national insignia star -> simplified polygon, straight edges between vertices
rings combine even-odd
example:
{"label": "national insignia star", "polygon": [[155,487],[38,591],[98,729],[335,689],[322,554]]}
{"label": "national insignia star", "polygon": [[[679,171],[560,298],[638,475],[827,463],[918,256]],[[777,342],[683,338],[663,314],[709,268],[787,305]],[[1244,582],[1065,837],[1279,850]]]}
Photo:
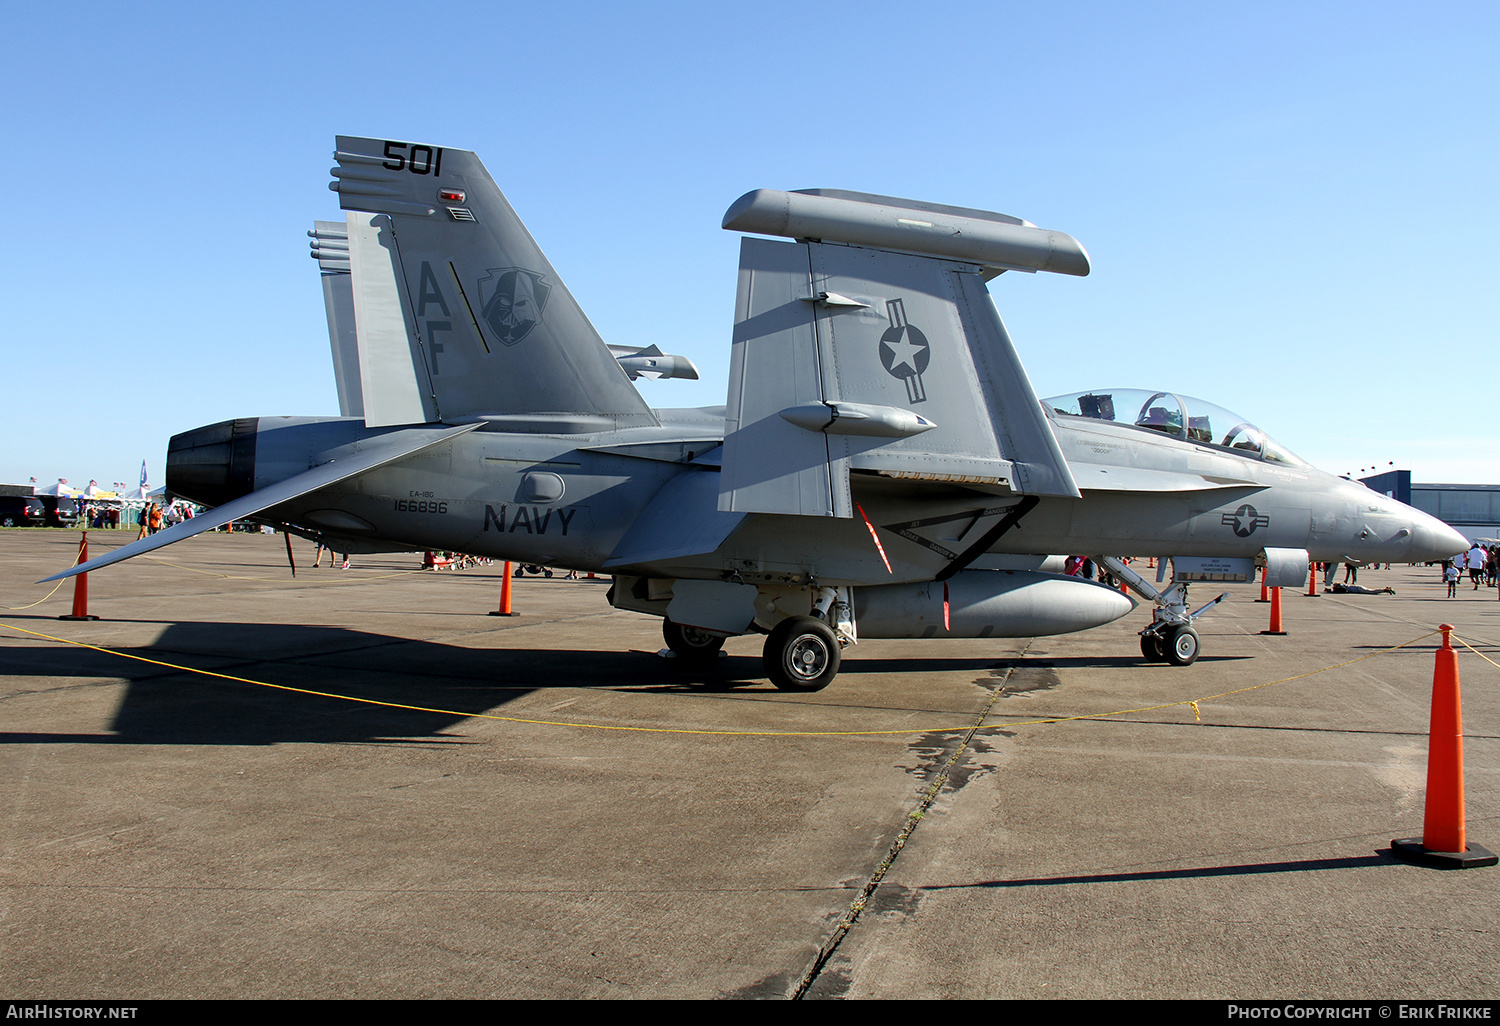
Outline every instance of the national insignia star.
{"label": "national insignia star", "polygon": [[916,356],[927,347],[910,342],[907,336],[904,332],[902,336],[897,342],[882,340],[882,346],[888,349],[892,355],[891,371],[895,371],[896,367],[909,366],[913,373],[917,373]]}

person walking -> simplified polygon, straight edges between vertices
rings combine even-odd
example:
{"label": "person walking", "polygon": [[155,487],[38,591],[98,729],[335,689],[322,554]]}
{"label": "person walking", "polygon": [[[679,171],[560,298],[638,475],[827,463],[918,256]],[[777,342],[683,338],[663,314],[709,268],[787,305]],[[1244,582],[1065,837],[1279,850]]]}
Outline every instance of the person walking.
{"label": "person walking", "polygon": [[317,544],[313,567],[319,566],[323,552],[327,551],[330,557],[330,568],[348,569],[350,565],[349,554],[345,554],[341,568],[338,555],[331,547],[320,540]]}
{"label": "person walking", "polygon": [[1467,562],[1470,578],[1473,584],[1473,590],[1478,590],[1481,584],[1486,560],[1486,552],[1476,541],[1467,554]]}

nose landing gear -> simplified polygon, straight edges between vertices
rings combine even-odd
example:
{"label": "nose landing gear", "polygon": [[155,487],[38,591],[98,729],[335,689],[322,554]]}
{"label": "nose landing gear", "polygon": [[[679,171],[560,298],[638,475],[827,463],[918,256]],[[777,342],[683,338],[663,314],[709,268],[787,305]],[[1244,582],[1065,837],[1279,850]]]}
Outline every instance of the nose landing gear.
{"label": "nose landing gear", "polygon": [[1141,632],[1141,652],[1148,662],[1164,662],[1179,666],[1189,665],[1199,657],[1201,646],[1200,638],[1193,626],[1198,618],[1227,597],[1225,592],[1195,611],[1189,611],[1186,582],[1177,582],[1161,592],[1116,557],[1096,556],[1095,561],[1107,567],[1118,578],[1126,582],[1134,591],[1156,604],[1155,616],[1151,625]]}

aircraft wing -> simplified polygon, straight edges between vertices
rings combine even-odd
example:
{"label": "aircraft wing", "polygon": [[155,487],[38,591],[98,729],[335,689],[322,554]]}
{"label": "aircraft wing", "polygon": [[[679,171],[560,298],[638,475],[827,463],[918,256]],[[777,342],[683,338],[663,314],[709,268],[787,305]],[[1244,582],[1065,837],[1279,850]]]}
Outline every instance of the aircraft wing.
{"label": "aircraft wing", "polygon": [[45,583],[98,569],[163,547],[251,515],[428,448],[438,443],[481,427],[478,422],[452,427],[443,427],[402,432],[397,440],[383,446],[374,446],[351,457],[326,463],[221,505],[199,516],[37,582]]}
{"label": "aircraft wing", "polygon": [[1079,492],[1052,428],[989,296],[984,281],[1006,269],[1087,274],[1087,256],[1074,239],[1001,215],[934,207],[905,200],[851,193],[786,193],[761,190],[736,201],[725,217],[724,228],[789,237],[797,241],[742,240],[719,508],[726,511],[852,517],[849,475],[857,470],[910,480],[981,484],[1019,494],[1079,497]]}

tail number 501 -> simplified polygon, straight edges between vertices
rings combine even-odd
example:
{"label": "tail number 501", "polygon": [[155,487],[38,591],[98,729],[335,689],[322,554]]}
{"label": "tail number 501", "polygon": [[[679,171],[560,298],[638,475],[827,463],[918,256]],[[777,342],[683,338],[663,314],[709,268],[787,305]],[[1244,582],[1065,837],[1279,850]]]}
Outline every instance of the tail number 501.
{"label": "tail number 501", "polygon": [[387,159],[381,165],[390,170],[397,171],[406,170],[417,175],[439,175],[443,149],[419,144],[411,144],[387,141],[384,146],[384,155]]}

